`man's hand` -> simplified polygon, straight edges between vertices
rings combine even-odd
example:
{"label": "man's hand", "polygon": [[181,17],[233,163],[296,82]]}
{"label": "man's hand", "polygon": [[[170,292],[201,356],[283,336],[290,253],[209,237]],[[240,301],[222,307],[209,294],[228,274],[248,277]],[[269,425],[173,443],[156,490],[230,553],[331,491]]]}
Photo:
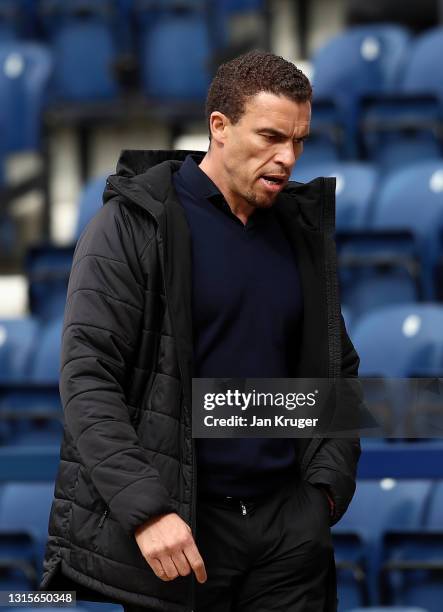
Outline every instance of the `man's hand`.
{"label": "man's hand", "polygon": [[192,535],[192,531],[188,524],[176,513],[169,513],[154,517],[137,528],[135,532],[135,538],[142,554],[156,575],[164,581],[172,580],[180,576],[186,576],[193,570],[198,581],[202,583],[208,580],[203,560],[198,550]]}

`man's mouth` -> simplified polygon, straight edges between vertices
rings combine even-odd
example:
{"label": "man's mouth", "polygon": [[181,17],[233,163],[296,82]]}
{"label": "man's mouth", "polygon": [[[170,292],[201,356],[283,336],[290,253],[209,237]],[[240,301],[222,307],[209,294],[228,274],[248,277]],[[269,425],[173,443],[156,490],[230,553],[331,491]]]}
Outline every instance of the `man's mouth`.
{"label": "man's mouth", "polygon": [[260,179],[270,190],[275,191],[279,190],[280,188],[286,184],[287,180],[287,176],[283,175],[266,174],[261,176]]}

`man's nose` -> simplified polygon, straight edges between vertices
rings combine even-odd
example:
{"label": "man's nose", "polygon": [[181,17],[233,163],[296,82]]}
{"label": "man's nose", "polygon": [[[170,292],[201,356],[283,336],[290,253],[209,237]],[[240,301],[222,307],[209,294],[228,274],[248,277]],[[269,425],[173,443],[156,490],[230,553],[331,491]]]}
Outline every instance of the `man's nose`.
{"label": "man's nose", "polygon": [[294,148],[293,144],[289,143],[288,145],[282,146],[276,154],[275,158],[275,162],[279,164],[284,166],[287,172],[290,172],[297,158]]}

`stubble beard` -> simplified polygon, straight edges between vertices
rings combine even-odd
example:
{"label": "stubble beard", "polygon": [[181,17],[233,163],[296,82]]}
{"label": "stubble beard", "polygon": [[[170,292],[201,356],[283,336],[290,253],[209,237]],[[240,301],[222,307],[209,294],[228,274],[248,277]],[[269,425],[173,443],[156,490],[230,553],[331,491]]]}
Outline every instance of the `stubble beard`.
{"label": "stubble beard", "polygon": [[244,194],[242,194],[247,203],[251,206],[255,208],[270,208],[274,203],[276,199],[276,195],[272,197],[264,199],[260,199],[254,191],[249,191]]}

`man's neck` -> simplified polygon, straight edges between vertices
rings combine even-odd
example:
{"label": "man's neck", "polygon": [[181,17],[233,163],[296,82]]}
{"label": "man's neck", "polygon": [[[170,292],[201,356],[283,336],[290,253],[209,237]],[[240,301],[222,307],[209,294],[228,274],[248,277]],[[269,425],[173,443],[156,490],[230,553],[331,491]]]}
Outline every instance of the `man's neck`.
{"label": "man's neck", "polygon": [[223,178],[223,175],[218,171],[216,171],[214,163],[209,152],[208,152],[202,160],[199,167],[212,181],[217,187],[223,195],[233,214],[238,217],[245,226],[249,217],[254,211],[256,209],[242,198],[236,198],[229,190],[226,186],[226,182]]}

